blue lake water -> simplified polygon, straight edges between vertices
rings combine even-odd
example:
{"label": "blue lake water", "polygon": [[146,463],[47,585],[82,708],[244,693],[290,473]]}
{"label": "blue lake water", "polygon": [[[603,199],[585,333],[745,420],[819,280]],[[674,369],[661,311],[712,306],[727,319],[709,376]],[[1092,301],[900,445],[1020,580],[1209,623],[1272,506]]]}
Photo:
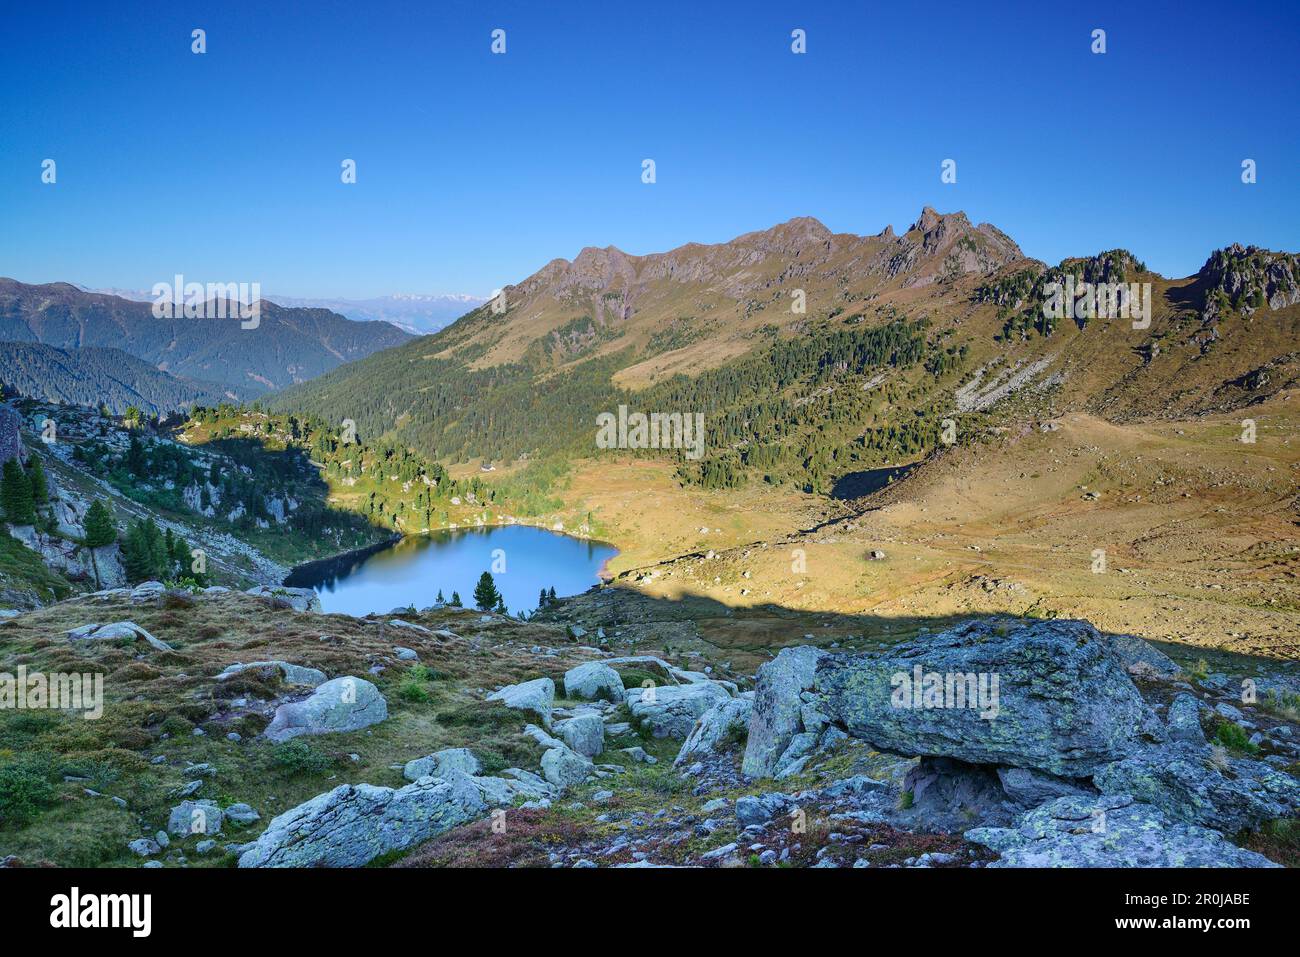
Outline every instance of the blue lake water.
{"label": "blue lake water", "polygon": [[450,530],[408,537],[370,552],[356,553],[295,568],[284,584],[316,589],[325,612],[358,615],[387,612],[398,606],[432,606],[440,589],[447,600],[457,590],[465,607],[473,607],[473,590],[482,572],[490,571],[511,613],[536,609],[540,589],[554,587],[558,597],[581,593],[599,581],[598,570],[618,551],[613,546],[527,526],[508,526]]}

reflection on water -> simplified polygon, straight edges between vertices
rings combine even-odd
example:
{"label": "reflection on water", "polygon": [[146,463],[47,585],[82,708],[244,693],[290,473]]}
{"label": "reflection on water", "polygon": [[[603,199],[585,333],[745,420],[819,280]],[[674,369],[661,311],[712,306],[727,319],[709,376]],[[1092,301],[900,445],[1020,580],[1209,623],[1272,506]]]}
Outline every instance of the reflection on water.
{"label": "reflection on water", "polygon": [[413,605],[420,608],[433,604],[440,590],[448,601],[456,590],[467,608],[473,606],[473,589],[483,571],[490,571],[509,611],[534,610],[541,588],[554,588],[558,596],[578,594],[597,582],[599,570],[618,550],[605,543],[583,540],[525,525],[449,530],[407,537],[371,549],[301,566],[284,581],[287,586],[315,588],[325,611],[360,615]]}

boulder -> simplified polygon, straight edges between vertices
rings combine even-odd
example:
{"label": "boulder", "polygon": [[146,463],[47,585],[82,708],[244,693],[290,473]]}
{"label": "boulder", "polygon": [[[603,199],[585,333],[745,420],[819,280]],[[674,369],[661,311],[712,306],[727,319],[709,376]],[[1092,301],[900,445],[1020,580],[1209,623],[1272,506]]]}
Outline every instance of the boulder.
{"label": "boulder", "polygon": [[132,641],[142,639],[157,651],[172,651],[174,647],[155,637],[140,626],[129,620],[110,624],[92,624],[73,629],[67,632],[70,639],[76,641],[82,640],[91,641],[126,640]]}
{"label": "boulder", "polygon": [[321,612],[322,608],[319,597],[313,589],[282,586],[273,586],[259,585],[247,590],[246,594],[284,602],[296,611],[301,612]]}
{"label": "boulder", "polygon": [[487,807],[478,788],[469,777],[452,770],[445,779],[424,778],[398,789],[361,784],[345,784],[310,800],[274,818],[262,835],[240,854],[239,867],[361,867],[383,854],[413,846],[486,813]]}
{"label": "boulder", "polygon": [[555,787],[563,789],[583,782],[594,771],[594,764],[588,759],[566,747],[549,749],[543,755],[541,765],[544,778]]}
{"label": "boulder", "polygon": [[705,681],[691,684],[637,688],[627,692],[627,702],[634,718],[656,738],[669,737],[683,739],[689,736],[697,720],[715,704],[731,699],[726,688],[713,682]]}
{"label": "boulder", "polygon": [[804,731],[801,693],[813,687],[817,665],[826,655],[825,651],[809,646],[782,649],[776,658],[758,668],[746,750],[742,764],[742,773],[751,778],[771,776],[795,735]]}
{"label": "boulder", "polygon": [[284,683],[317,687],[327,680],[325,673],[317,669],[297,665],[281,660],[267,660],[248,663],[236,663],[229,666],[216,676],[216,680],[225,681],[250,670],[260,671],[268,673],[279,671]]}
{"label": "boulder", "polygon": [[1135,802],[1128,795],[1060,798],[1027,812],[1014,828],[975,827],[965,832],[965,839],[988,847],[1001,854],[991,867],[1272,867],[1277,866],[1259,854],[1236,847],[1216,831],[1169,819],[1153,806]]}
{"label": "boulder", "polygon": [[734,737],[738,740],[747,736],[753,710],[753,693],[747,693],[732,699],[719,702],[701,715],[683,744],[674,761],[675,767],[691,763],[706,755],[717,752],[725,742]]}
{"label": "boulder", "polygon": [[1110,644],[1128,672],[1134,677],[1167,681],[1178,677],[1181,673],[1180,667],[1165,654],[1143,639],[1130,635],[1109,635],[1104,638]]}
{"label": "boulder", "polygon": [[971,763],[1032,768],[1063,777],[1083,777],[1163,736],[1162,727],[1144,701],[1112,646],[1087,622],[1064,620],[1018,622],[972,621],[945,632],[893,646],[885,652],[822,658],[816,669],[815,686],[827,714],[852,735],[879,749],[906,755],[952,757]]}
{"label": "boulder", "polygon": [[779,792],[771,792],[766,794],[742,796],[736,800],[735,813],[738,824],[741,828],[757,824],[764,824],[780,815],[784,814],[795,806],[792,796]]}
{"label": "boulder", "polygon": [[472,751],[466,748],[452,748],[438,751],[427,756],[410,761],[404,766],[403,775],[408,781],[416,781],[423,777],[441,777],[452,770],[471,776],[479,774],[482,769],[480,763]]}
{"label": "boulder", "polygon": [[187,800],[172,808],[169,816],[167,830],[170,834],[183,837],[192,834],[210,835],[220,832],[224,819],[224,812],[212,801],[191,801]]}
{"label": "boulder", "polygon": [[225,820],[238,825],[245,826],[260,820],[261,815],[247,803],[236,803],[227,807],[224,812]]}
{"label": "boulder", "polygon": [[612,668],[602,662],[592,661],[576,666],[565,673],[564,680],[565,697],[589,700],[601,698],[618,703],[624,700],[624,686],[621,676]]}
{"label": "boulder", "polygon": [[558,725],[559,734],[569,748],[586,757],[593,758],[604,750],[604,720],[599,714],[591,713],[576,716]]}
{"label": "boulder", "polygon": [[1091,792],[1086,782],[1058,777],[1026,768],[1009,768],[1003,767],[996,770],[1003,789],[1009,800],[1023,807],[1031,808],[1061,797],[1083,795]]}
{"label": "boulder", "polygon": [[299,736],[353,731],[385,720],[388,716],[387,703],[374,684],[364,679],[349,676],[334,679],[319,685],[307,699],[280,705],[264,733],[269,740],[279,743]]}
{"label": "boulder", "polygon": [[1100,769],[1093,780],[1103,794],[1129,794],[1139,801],[1156,806],[1166,817],[1232,834],[1246,828],[1256,828],[1267,820],[1297,815],[1300,810],[1300,780],[1261,761],[1217,755],[1208,747],[1179,742],[1145,749]]}
{"label": "boulder", "polygon": [[544,677],[504,687],[486,697],[488,701],[499,701],[509,708],[537,713],[547,729],[551,728],[554,697],[554,682],[549,678]]}

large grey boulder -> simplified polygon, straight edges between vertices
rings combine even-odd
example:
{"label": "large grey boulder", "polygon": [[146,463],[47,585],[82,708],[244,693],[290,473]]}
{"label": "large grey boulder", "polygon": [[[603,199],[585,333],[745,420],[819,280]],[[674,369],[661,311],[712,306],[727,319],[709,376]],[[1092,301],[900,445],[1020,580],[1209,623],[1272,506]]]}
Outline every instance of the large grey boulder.
{"label": "large grey boulder", "polygon": [[822,650],[809,646],[782,649],[775,659],[760,666],[757,671],[753,706],[742,770],[745,775],[752,778],[771,776],[795,735],[804,732],[802,692],[813,687],[817,665],[827,655]]}
{"label": "large grey boulder", "polygon": [[1104,638],[1111,646],[1131,676],[1150,680],[1154,679],[1168,681],[1178,677],[1181,673],[1180,667],[1169,657],[1149,643],[1138,637],[1130,635],[1109,635]]}
{"label": "large grey boulder", "polygon": [[1300,812],[1300,780],[1261,761],[1217,755],[1208,747],[1184,743],[1173,743],[1159,747],[1149,747],[1100,769],[1092,779],[1103,794],[1131,794],[1136,800],[1149,803],[1170,818],[1233,834],[1245,828],[1255,828],[1267,820],[1293,816]]}
{"label": "large grey boulder", "polygon": [[330,680],[318,686],[308,698],[280,706],[264,733],[269,740],[279,743],[299,736],[353,731],[385,720],[388,715],[387,704],[375,685],[363,679],[349,676]]}
{"label": "large grey boulder", "polygon": [[746,737],[753,712],[753,692],[748,692],[738,697],[717,703],[700,717],[680,749],[674,762],[675,766],[692,763],[704,756],[718,751],[725,741],[733,737]]}
{"label": "large grey boulder", "polygon": [[509,708],[534,712],[540,717],[544,726],[549,730],[552,725],[552,710],[554,699],[554,682],[549,678],[543,677],[529,681],[503,687],[489,695],[486,700],[500,702]]}
{"label": "large grey boulder", "polygon": [[409,781],[416,781],[423,777],[442,777],[452,770],[471,776],[478,775],[482,769],[479,761],[469,748],[452,748],[438,751],[427,756],[410,761],[404,766],[403,773],[404,778]]}
{"label": "large grey boulder", "polygon": [[1277,867],[1260,854],[1235,847],[1216,831],[1170,819],[1153,806],[1134,802],[1129,795],[1096,797],[1063,797],[1025,813],[1017,826],[1008,828],[983,827],[966,830],[964,838],[997,851],[1001,857],[991,867]]}
{"label": "large grey boulder", "polygon": [[320,612],[322,608],[319,597],[313,589],[282,586],[274,586],[258,585],[247,590],[245,594],[284,602],[296,611],[303,612]]}
{"label": "large grey boulder", "polygon": [[187,800],[172,808],[169,816],[167,830],[170,834],[183,837],[192,834],[210,835],[220,832],[224,821],[224,812],[212,801],[191,801]]}
{"label": "large grey boulder", "polygon": [[1008,623],[983,620],[964,624],[942,633],[895,646],[883,653],[824,657],[817,666],[815,685],[826,713],[850,733],[878,748],[906,755],[952,757],[972,763],[1034,768],[1061,777],[1082,777],[1164,735],[1162,727],[1142,698],[1113,647],[1088,622],[1063,620]]}
{"label": "large grey boulder", "polygon": [[624,687],[622,679],[618,672],[603,662],[593,661],[576,666],[565,673],[564,686],[566,697],[590,700],[601,698],[617,703],[624,701]]}
{"label": "large grey boulder", "polygon": [[731,697],[726,688],[713,682],[707,682],[633,689],[627,693],[627,703],[634,718],[656,738],[669,737],[683,739],[688,737],[697,720],[714,705]]}
{"label": "large grey boulder", "polygon": [[578,715],[558,725],[559,734],[569,748],[586,757],[593,758],[604,750],[604,721],[601,715],[594,713]]}
{"label": "large grey boulder", "polygon": [[361,867],[385,853],[409,848],[483,814],[488,808],[472,778],[453,771],[445,779],[424,778],[398,789],[361,784],[343,785],[316,797],[274,818],[260,837],[245,848],[239,858],[239,867]]}
{"label": "large grey boulder", "polygon": [[542,757],[541,766],[544,778],[551,784],[560,789],[582,783],[594,770],[594,765],[590,760],[566,747],[547,750]]}
{"label": "large grey boulder", "polygon": [[325,673],[317,669],[294,664],[281,660],[266,660],[247,663],[236,663],[229,666],[216,676],[217,681],[226,681],[248,671],[253,671],[270,675],[277,671],[284,683],[317,687],[327,680]]}

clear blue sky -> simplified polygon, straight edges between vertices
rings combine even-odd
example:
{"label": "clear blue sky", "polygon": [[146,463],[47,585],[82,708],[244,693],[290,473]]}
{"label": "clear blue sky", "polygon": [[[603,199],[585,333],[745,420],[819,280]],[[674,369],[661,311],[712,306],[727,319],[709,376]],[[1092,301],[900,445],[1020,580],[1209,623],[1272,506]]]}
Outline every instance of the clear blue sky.
{"label": "clear blue sky", "polygon": [[[592,244],[646,254],[691,241],[716,242],[799,215],[814,215],[836,231],[864,233],[907,226],[925,204],[999,225],[1031,255],[1050,261],[1124,244],[1167,276],[1193,273],[1212,249],[1235,241],[1300,251],[1300,5],[1294,3],[849,4],[691,2],[498,4],[472,2],[170,3],[7,3],[0,45],[0,276],[146,289],[178,272],[198,281],[260,281],[264,290],[304,296],[362,296],[395,292],[487,292]],[[343,158],[358,162],[358,184],[339,183]],[[957,159],[958,184],[940,184],[940,163]],[[507,54],[490,54],[490,31],[507,30]],[[1259,183],[1241,184],[1240,162],[1257,160]],[[807,30],[808,53],[790,53],[790,31]],[[1108,53],[1090,53],[1090,31],[1106,29]],[[207,30],[207,54],[189,52],[194,27]],[[57,185],[40,184],[44,158],[57,161]],[[657,161],[658,183],[641,184],[643,158]]]}

